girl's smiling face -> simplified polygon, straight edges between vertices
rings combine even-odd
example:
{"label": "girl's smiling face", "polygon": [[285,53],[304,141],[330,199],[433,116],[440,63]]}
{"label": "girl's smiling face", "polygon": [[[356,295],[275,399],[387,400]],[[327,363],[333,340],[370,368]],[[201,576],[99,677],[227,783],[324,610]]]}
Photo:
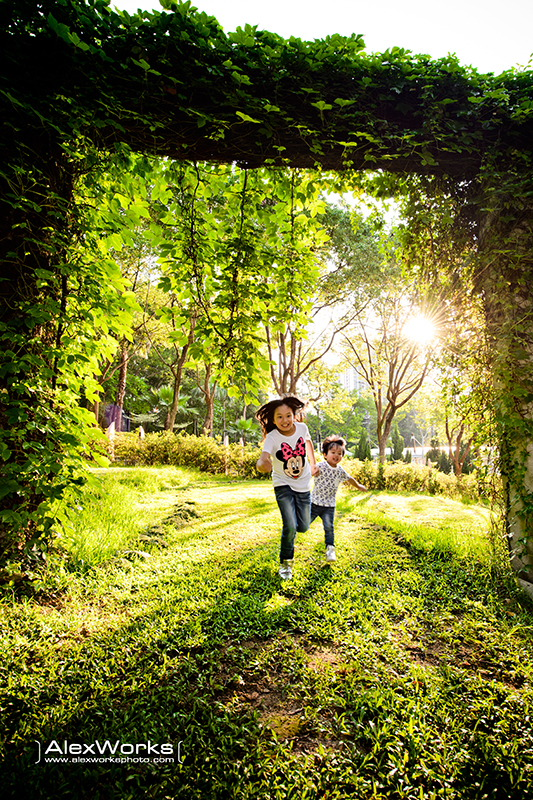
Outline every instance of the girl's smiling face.
{"label": "girl's smiling face", "polygon": [[275,409],[273,421],[275,426],[281,434],[287,435],[291,435],[295,432],[294,419],[294,414],[291,408],[287,404],[282,404]]}

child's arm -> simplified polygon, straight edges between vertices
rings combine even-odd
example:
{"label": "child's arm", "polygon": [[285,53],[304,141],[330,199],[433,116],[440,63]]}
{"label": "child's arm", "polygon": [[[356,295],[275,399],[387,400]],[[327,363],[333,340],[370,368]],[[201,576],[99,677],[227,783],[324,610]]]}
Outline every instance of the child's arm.
{"label": "child's arm", "polygon": [[356,488],[361,491],[367,491],[367,488],[361,484],[357,482],[354,478],[351,477],[345,482],[352,486]]}
{"label": "child's arm", "polygon": [[266,451],[263,451],[260,457],[256,463],[257,470],[262,473],[272,472],[272,462],[270,454]]}
{"label": "child's arm", "polygon": [[314,475],[318,474],[318,469],[316,465],[315,455],[313,446],[311,440],[307,438],[305,445],[308,459],[311,470],[311,474]]}

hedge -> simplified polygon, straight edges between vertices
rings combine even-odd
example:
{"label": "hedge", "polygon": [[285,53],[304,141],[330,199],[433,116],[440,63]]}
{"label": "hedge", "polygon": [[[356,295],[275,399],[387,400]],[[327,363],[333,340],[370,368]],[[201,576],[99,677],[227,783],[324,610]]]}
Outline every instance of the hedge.
{"label": "hedge", "polygon": [[144,438],[140,438],[136,432],[115,434],[113,461],[126,465],[135,466],[170,465],[188,467],[195,467],[202,471],[213,474],[225,474],[246,479],[268,477],[257,472],[256,463],[261,451],[257,446],[232,444],[225,446],[218,440],[210,437],[189,435],[182,432],[175,434],[168,432],[148,433]]}
{"label": "hedge", "polygon": [[[129,466],[171,465],[197,468],[202,471],[213,474],[226,474],[244,479],[259,478],[269,478],[270,474],[258,473],[256,463],[262,449],[254,445],[230,444],[224,447],[220,440],[205,436],[193,436],[182,432],[175,434],[168,432],[151,433],[141,438],[134,432],[117,434],[114,441],[114,461]],[[463,475],[459,480],[454,476],[437,471],[433,467],[399,462],[388,462],[382,465],[375,461],[363,461],[345,458],[342,463],[347,472],[370,490],[407,491],[418,492],[476,502],[486,498],[486,487],[476,474]]]}
{"label": "hedge", "polygon": [[458,478],[454,475],[441,472],[429,466],[400,462],[388,462],[381,464],[376,461],[360,461],[356,459],[344,459],[342,464],[346,471],[359,482],[372,490],[409,491],[433,495],[441,495],[466,501],[483,502],[488,498],[488,487],[476,472]]}

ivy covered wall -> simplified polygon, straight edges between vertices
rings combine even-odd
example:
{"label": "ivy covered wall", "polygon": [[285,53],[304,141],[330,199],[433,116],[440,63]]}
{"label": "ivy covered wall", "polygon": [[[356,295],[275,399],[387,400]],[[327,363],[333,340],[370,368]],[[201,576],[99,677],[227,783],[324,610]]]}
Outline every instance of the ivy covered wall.
{"label": "ivy covered wall", "polygon": [[509,71],[499,76],[477,74],[450,57],[436,61],[395,48],[384,54],[365,54],[360,36],[334,36],[310,43],[250,28],[226,36],[214,18],[190,11],[189,4],[164,3],[165,11],[132,16],[112,11],[103,0],[3,0],[0,4],[0,104],[2,120],[0,190],[1,317],[0,415],[3,499],[0,533],[0,560],[42,557],[48,532],[52,529],[54,503],[68,483],[80,479],[79,463],[92,432],[78,400],[94,392],[95,331],[100,331],[99,348],[113,347],[108,334],[126,335],[128,324],[128,295],[112,262],[101,249],[101,238],[123,228],[134,208],[94,208],[79,189],[99,181],[104,169],[134,177],[150,170],[149,162],[131,153],[164,156],[177,160],[209,160],[251,167],[282,165],[340,171],[349,179],[350,171],[383,169],[393,172],[416,172],[452,178],[470,206],[471,234],[479,246],[479,282],[495,347],[494,376],[501,389],[498,409],[513,556],[523,577],[532,581],[533,433],[530,376],[532,371],[530,222],[533,73]]}

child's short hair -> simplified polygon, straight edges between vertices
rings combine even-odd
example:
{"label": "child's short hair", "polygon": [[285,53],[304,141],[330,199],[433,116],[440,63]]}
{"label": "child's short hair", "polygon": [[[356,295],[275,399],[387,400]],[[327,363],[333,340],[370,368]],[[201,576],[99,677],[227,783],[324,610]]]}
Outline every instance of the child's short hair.
{"label": "child's short hair", "polygon": [[344,456],[346,445],[345,440],[341,437],[334,435],[330,435],[325,438],[322,443],[322,451],[324,456],[326,456],[331,446],[336,445],[342,447]]}
{"label": "child's short hair", "polygon": [[307,404],[295,396],[289,396],[279,398],[270,401],[259,408],[255,414],[255,417],[258,421],[261,427],[264,436],[271,431],[275,429],[274,416],[276,409],[282,405],[286,405],[292,410],[297,421],[301,421],[302,417],[302,411]]}

